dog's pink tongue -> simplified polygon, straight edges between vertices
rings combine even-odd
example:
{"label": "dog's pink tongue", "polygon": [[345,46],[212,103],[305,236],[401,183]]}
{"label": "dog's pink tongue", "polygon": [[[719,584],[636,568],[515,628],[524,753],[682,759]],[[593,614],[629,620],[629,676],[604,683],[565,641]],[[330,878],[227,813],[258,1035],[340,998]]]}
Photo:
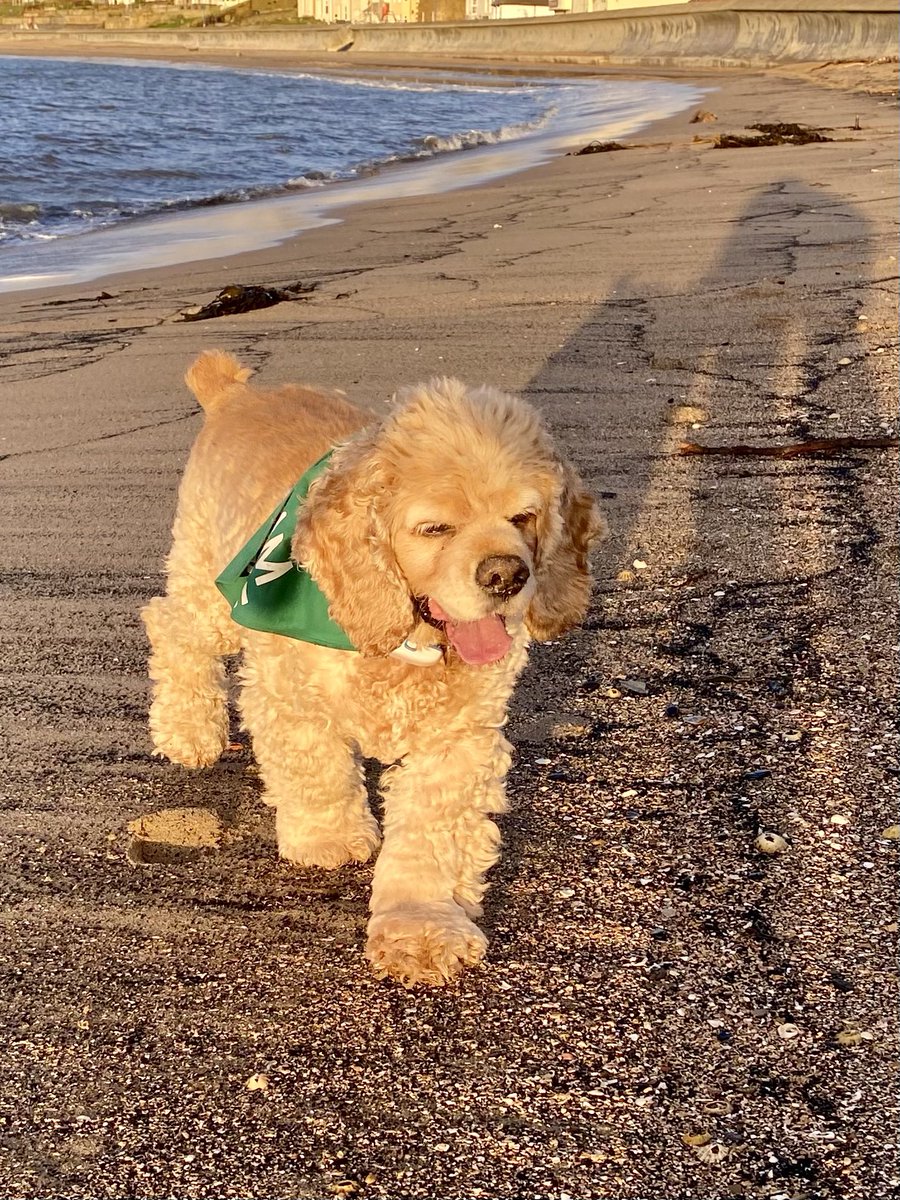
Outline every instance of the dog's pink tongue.
{"label": "dog's pink tongue", "polygon": [[513,642],[500,616],[493,614],[471,622],[457,622],[451,619],[436,601],[429,599],[429,609],[433,617],[444,622],[447,637],[467,665],[483,665],[495,662],[503,658]]}

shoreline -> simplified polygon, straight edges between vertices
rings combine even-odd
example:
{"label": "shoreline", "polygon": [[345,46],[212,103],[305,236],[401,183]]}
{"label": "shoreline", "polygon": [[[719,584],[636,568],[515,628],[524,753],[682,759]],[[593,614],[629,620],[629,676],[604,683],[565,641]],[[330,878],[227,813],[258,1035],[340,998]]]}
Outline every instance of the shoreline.
{"label": "shoreline", "polygon": [[[468,189],[370,204],[266,252],[123,274],[96,284],[0,296],[0,615],[4,653],[0,694],[4,931],[13,982],[0,1002],[7,1037],[0,1194],[283,1198],[358,1190],[373,1200],[443,1196],[770,1196],[798,1189],[849,1200],[885,1200],[894,1195],[896,844],[896,462],[887,450],[792,458],[681,455],[681,443],[758,446],[896,431],[896,106],[881,97],[766,72],[715,75],[709,124],[674,116],[624,152],[567,158]],[[400,386],[443,373],[525,394],[602,503],[610,531],[596,556],[597,588],[585,627],[534,652],[505,729],[515,751],[502,859],[485,902],[489,960],[448,990],[404,993],[372,981],[362,960],[369,868],[303,872],[276,861],[272,810],[263,808],[241,732],[216,768],[190,774],[153,758],[146,728],[146,646],[137,612],[159,589],[180,472],[200,418],[181,380],[192,357],[212,345],[234,352],[266,386],[304,378],[379,408]],[[226,830],[219,846],[156,843],[154,863],[128,864],[128,823],[201,812]],[[298,300],[198,324],[177,315],[232,283],[284,286],[299,280],[315,288]],[[763,121],[796,121],[830,129],[830,143],[714,151],[710,137]],[[762,830],[780,835],[783,853],[759,852]]]}
{"label": "shoreline", "polygon": [[[389,163],[368,177],[337,181],[307,192],[133,218],[73,237],[80,265],[67,273],[63,267],[51,274],[49,269],[58,258],[59,243],[50,240],[40,255],[51,260],[40,280],[0,278],[0,295],[45,293],[48,289],[78,287],[142,270],[164,270],[192,263],[232,258],[276,248],[319,227],[344,220],[354,206],[384,203],[392,194],[392,182],[401,180],[401,194],[423,194],[417,179],[434,175],[438,192],[480,186],[494,177],[503,178],[538,169],[599,135],[605,140],[666,139],[672,120],[678,127],[678,116],[653,116],[636,130],[572,131],[562,137],[527,138],[419,161]],[[763,76],[757,69],[709,66],[705,71],[671,67],[525,62],[510,59],[430,58],[423,64],[403,55],[359,54],[351,61],[338,61],[336,55],[305,56],[259,48],[221,53],[210,46],[180,51],[157,43],[145,46],[98,40],[74,44],[63,35],[5,38],[0,30],[0,55],[129,62],[153,61],[182,66],[201,65],[240,70],[274,69],[347,78],[401,79],[455,83],[462,74],[473,82],[530,79],[659,81],[693,87],[698,95],[685,104],[685,111],[732,79]],[[839,89],[847,87],[877,95],[896,94],[896,65],[881,63],[790,64],[764,72],[765,78],[804,79]],[[250,236],[238,229],[248,208],[256,212],[270,228]],[[474,180],[465,178],[480,155],[485,167]],[[131,232],[148,243],[139,251],[132,246]],[[184,247],[192,226],[198,230],[197,240]]]}
{"label": "shoreline", "polygon": [[[341,220],[352,207],[431,193],[442,194],[506,178],[547,163],[594,139],[614,141],[643,135],[701,102],[706,91],[682,81],[643,80],[644,94],[639,98],[606,97],[603,76],[579,80],[580,94],[570,93],[565,106],[541,126],[518,137],[504,138],[475,147],[386,161],[353,177],[331,181],[323,186],[217,204],[201,203],[116,221],[105,227],[0,250],[0,294],[28,292],[95,282],[129,271],[170,267],[272,249],[311,230]],[[442,74],[419,69],[417,82],[455,82]],[[230,63],[223,69],[246,70],[271,68],[271,62]],[[490,72],[466,73],[466,83],[473,85],[495,79]],[[378,78],[410,80],[410,75],[384,68]],[[340,72],[341,79],[368,78],[364,75]],[[305,66],[282,68],[309,75]],[[213,65],[195,58],[188,66]],[[541,74],[548,84],[560,77]],[[25,270],[10,265],[27,261]],[[516,74],[515,83],[531,77]],[[119,58],[114,61],[127,66],[130,60]]]}

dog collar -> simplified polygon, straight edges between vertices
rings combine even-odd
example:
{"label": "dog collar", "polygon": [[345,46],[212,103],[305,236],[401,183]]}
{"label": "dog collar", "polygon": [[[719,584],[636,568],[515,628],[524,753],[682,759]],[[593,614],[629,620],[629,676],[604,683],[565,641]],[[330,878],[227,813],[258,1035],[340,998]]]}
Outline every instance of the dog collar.
{"label": "dog collar", "polygon": [[[232,617],[239,625],[259,631],[273,633],[333,649],[352,651],[356,648],[343,629],[329,616],[327,599],[310,574],[291,558],[291,547],[299,510],[306,499],[310,486],[325,470],[334,451],[330,451],[308,469],[285,499],[217,577],[216,586],[229,603]],[[392,656],[417,665],[433,665],[443,658],[443,647],[439,645],[421,645],[408,640],[392,652]]]}

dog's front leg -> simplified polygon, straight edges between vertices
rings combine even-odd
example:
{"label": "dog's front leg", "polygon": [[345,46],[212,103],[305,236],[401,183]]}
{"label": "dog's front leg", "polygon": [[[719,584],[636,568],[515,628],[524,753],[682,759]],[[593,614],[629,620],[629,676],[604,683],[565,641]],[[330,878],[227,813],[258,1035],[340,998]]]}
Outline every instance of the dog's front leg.
{"label": "dog's front leg", "polygon": [[500,833],[488,814],[505,811],[504,779],[510,763],[509,745],[496,729],[485,729],[425,750],[420,746],[388,774],[385,783],[384,843],[375,868],[366,953],[378,977],[390,977],[409,987],[419,983],[440,985],[452,979],[463,967],[477,964],[483,957],[488,941],[471,918],[480,915],[485,873],[499,858]]}
{"label": "dog's front leg", "polygon": [[335,868],[352,861],[368,861],[380,842],[377,824],[370,811],[361,763],[355,749],[327,717],[327,707],[312,687],[285,679],[282,660],[275,656],[258,655],[251,646],[246,653],[243,669],[244,686],[240,702],[245,727],[249,730],[264,786],[263,800],[276,809],[276,832],[279,855],[297,865]]}

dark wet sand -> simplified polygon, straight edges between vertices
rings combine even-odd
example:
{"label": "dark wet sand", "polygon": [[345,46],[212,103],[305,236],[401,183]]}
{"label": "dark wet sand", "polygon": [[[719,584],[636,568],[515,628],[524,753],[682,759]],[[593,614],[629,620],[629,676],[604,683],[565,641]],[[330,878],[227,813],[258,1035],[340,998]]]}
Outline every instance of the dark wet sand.
{"label": "dark wet sand", "polygon": [[[627,152],[572,158],[474,190],[373,206],[267,253],[107,279],[67,291],[0,297],[0,639],[3,1042],[0,1102],[0,1195],[19,1198],[428,1197],[793,1197],[874,1200],[894,1194],[896,841],[882,837],[897,812],[895,456],[888,450],[851,450],[832,458],[679,457],[683,440],[719,446],[896,432],[896,107],[887,97],[770,76],[718,76],[714,125],[675,119]],[[536,651],[509,725],[518,750],[503,827],[506,850],[487,903],[490,961],[447,991],[409,994],[370,978],[362,958],[369,869],[303,873],[279,863],[246,748],[196,775],[150,758],[140,605],[158,590],[179,472],[198,422],[180,378],[192,355],[209,344],[234,350],[269,382],[305,376],[380,403],[400,384],[440,371],[520,389],[538,404],[604,502],[612,533],[598,556],[596,601],[583,631]],[[174,315],[234,282],[283,286],[299,280],[319,285],[309,298],[238,317],[184,325]],[[758,121],[796,120],[832,128],[832,144],[718,152],[705,138]],[[167,854],[161,810],[208,808],[224,829],[217,847],[190,844],[191,812]],[[143,866],[128,861],[129,824],[143,817],[154,852]],[[768,857],[754,847],[760,832],[780,833],[789,849]]]}

